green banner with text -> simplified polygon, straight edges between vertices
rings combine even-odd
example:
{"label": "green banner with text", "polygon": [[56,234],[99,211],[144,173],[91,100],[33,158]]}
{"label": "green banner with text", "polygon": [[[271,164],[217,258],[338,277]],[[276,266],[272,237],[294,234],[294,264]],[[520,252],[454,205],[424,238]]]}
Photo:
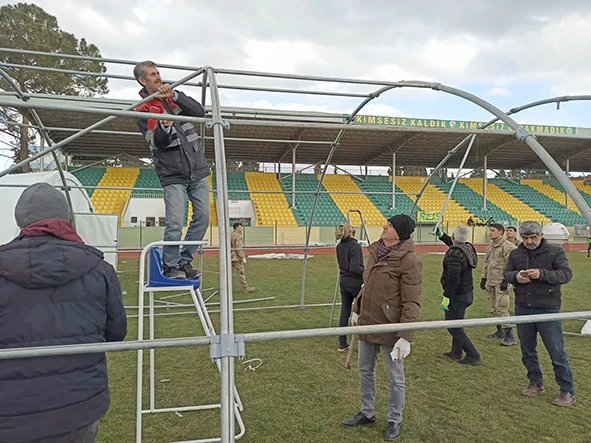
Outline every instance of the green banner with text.
{"label": "green banner with text", "polygon": [[[471,130],[478,129],[487,122],[453,120],[424,119],[401,117],[391,117],[375,116],[357,115],[352,124],[403,127],[440,129],[463,130]],[[572,135],[576,135],[577,131],[576,127],[545,125],[522,124],[526,131],[537,134]],[[486,130],[499,131],[512,131],[505,123],[499,122],[487,126]],[[347,117],[343,117],[344,122]]]}
{"label": "green banner with text", "polygon": [[417,222],[422,223],[436,223],[440,215],[440,212],[419,212],[421,211],[417,212],[416,217]]}

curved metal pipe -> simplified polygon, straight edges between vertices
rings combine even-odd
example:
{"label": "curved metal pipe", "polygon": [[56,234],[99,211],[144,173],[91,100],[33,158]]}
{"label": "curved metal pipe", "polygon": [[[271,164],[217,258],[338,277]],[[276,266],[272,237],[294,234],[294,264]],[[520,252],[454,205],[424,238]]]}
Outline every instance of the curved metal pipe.
{"label": "curved metal pipe", "polygon": [[[319,196],[322,188],[322,184],[331,160],[339,144],[340,140],[344,134],[345,129],[341,129],[332,145],[326,160],[314,197],[313,205],[312,205],[308,227],[306,234],[306,241],[304,251],[304,257],[302,275],[300,309],[304,309],[305,299],[305,285],[309,245],[312,227],[313,219]],[[355,117],[365,105],[385,92],[399,86],[384,86],[376,91],[375,93],[371,93],[349,116],[344,124],[349,124],[353,121]]]}
{"label": "curved metal pipe", "polygon": [[[51,150],[51,154],[53,158],[59,173],[63,185],[72,224],[72,225],[76,231],[76,223],[74,211],[69,188],[67,185],[67,181],[64,173],[59,163],[59,159],[55,150]],[[53,142],[49,136],[39,116],[34,108],[29,110],[38,127],[39,132],[49,147],[53,146]],[[0,74],[11,86],[14,89],[21,100],[27,101],[28,99],[15,81],[0,67]],[[41,153],[45,151],[40,150]]]}
{"label": "curved metal pipe", "polygon": [[[0,177],[11,173],[17,170],[24,165],[33,161],[47,154],[51,153],[51,151],[58,149],[104,125],[117,118],[117,116],[111,115],[74,134],[67,138],[53,145],[42,153],[38,153],[0,172]],[[171,84],[171,87],[176,87],[201,74],[204,71],[201,69],[188,75],[182,79]],[[138,106],[151,100],[157,96],[158,92],[146,97],[130,106],[124,108],[124,111],[132,111]]]}

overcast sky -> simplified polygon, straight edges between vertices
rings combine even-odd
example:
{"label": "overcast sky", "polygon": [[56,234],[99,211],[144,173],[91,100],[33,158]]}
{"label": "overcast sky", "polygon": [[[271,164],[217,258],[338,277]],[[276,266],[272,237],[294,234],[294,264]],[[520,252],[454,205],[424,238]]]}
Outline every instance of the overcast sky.
{"label": "overcast sky", "polygon": [[[390,80],[423,80],[436,81],[466,90],[482,97],[504,110],[529,102],[558,95],[591,94],[591,0],[484,0],[469,2],[464,0],[428,1],[332,1],[229,0],[221,1],[162,0],[82,0],[72,1],[36,0],[37,4],[56,17],[61,28],[97,45],[104,57],[132,59],[151,59],[155,62],[277,72]],[[474,120],[488,120],[489,114],[472,104],[439,92],[420,90],[389,91],[363,110],[364,114]],[[290,94],[250,93],[222,90],[222,105],[233,105],[346,112],[354,109],[360,100]],[[522,113],[516,119],[521,122],[590,127],[589,103],[566,103],[558,112],[552,104]],[[319,88],[344,90],[342,86],[299,83],[221,76],[218,83],[264,84],[268,86]],[[130,82],[110,80],[111,97],[136,99],[138,86]],[[131,66],[108,65],[109,72],[131,74]],[[165,72],[169,78],[179,79],[183,72]],[[187,87],[186,91],[199,98],[197,91]]]}

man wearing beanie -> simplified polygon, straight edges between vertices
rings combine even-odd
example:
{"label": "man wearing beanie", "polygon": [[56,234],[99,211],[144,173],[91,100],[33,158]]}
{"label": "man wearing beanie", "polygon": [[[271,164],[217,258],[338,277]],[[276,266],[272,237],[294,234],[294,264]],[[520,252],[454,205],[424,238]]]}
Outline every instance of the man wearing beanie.
{"label": "man wearing beanie", "polygon": [[[120,288],[114,268],[103,260],[103,254],[98,250],[84,244],[72,226],[67,201],[62,193],[47,183],[37,183],[27,188],[18,200],[15,210],[15,219],[22,232],[17,238],[0,248],[0,348],[13,348],[94,343],[124,340],[127,331],[126,317],[122,302]],[[0,441],[4,443],[55,441],[95,442],[98,429],[98,420],[109,410],[110,402],[105,353],[88,354],[7,360],[0,360]]]}
{"label": "man wearing beanie", "polygon": [[[369,255],[363,278],[364,284],[353,307],[353,322],[361,326],[383,324],[416,322],[419,318],[420,298],[422,279],[422,264],[414,252],[414,244],[411,238],[416,223],[408,216],[401,214],[391,217],[384,226],[380,240],[371,244],[368,249]],[[382,351],[386,365],[390,388],[385,441],[393,441],[400,435],[402,420],[402,413],[405,402],[405,385],[403,359],[409,355],[413,332],[406,331],[394,333],[360,335],[358,361],[361,397],[361,410],[355,417],[343,420],[342,425],[346,427],[375,425],[375,402],[376,394],[375,371],[378,355]]]}

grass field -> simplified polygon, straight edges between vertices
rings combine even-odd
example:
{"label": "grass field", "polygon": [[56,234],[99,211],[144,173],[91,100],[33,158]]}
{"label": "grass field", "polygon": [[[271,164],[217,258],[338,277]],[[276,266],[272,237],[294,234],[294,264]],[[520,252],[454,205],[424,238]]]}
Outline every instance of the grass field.
{"label": "grass field", "polygon": [[[591,442],[590,400],[591,396],[591,339],[566,335],[566,349],[574,372],[578,403],[572,408],[561,409],[550,403],[558,391],[547,354],[540,343],[540,358],[545,376],[546,393],[536,399],[519,396],[520,389],[527,385],[526,372],[521,363],[519,347],[505,348],[485,337],[495,328],[470,328],[467,332],[484,358],[484,364],[476,367],[463,367],[443,357],[441,353],[449,350],[451,339],[446,330],[416,332],[410,356],[405,361],[407,392],[401,442]],[[347,429],[340,427],[340,420],[359,411],[359,384],[355,361],[352,370],[342,368],[345,356],[337,351],[337,337],[299,340],[287,340],[246,345],[247,359],[260,358],[263,363],[256,371],[247,370],[236,360],[236,384],[243,401],[246,432],[242,442],[381,442],[386,424],[388,388],[383,360],[378,363],[377,375],[378,393],[376,408],[377,425],[371,428]],[[156,350],[156,408],[219,402],[219,374],[208,358],[207,347]],[[110,411],[100,423],[99,442],[135,442],[136,352],[109,353],[109,369],[112,403]],[[247,279],[258,291],[246,296],[234,276],[235,300],[274,296],[275,300],[238,306],[245,307],[299,304],[302,262],[285,260],[270,261],[251,259],[247,265]],[[219,410],[183,413],[181,418],[171,412],[144,416],[143,442],[165,442],[219,436]],[[306,328],[328,327],[331,308],[316,307],[303,310],[293,309],[235,312],[235,332],[240,333]],[[315,256],[309,260],[306,303],[331,303],[334,292],[337,262],[333,256]],[[570,253],[569,258],[574,271],[574,280],[563,288],[563,311],[591,310],[588,290],[591,285],[591,262],[581,253]],[[421,320],[439,320],[444,318],[439,306],[441,298],[439,279],[442,256],[422,254],[424,267]],[[157,338],[204,335],[196,314],[155,318]],[[138,260],[121,261],[119,271],[126,305],[137,305]],[[204,288],[217,287],[219,278],[217,258],[204,260]],[[488,316],[486,294],[478,289],[475,293],[475,302],[466,315],[471,318]],[[128,339],[137,339],[137,319],[129,319]],[[566,331],[579,332],[584,322],[573,321],[563,324]],[[217,331],[219,314],[211,313]],[[189,297],[176,300],[190,303]]]}

